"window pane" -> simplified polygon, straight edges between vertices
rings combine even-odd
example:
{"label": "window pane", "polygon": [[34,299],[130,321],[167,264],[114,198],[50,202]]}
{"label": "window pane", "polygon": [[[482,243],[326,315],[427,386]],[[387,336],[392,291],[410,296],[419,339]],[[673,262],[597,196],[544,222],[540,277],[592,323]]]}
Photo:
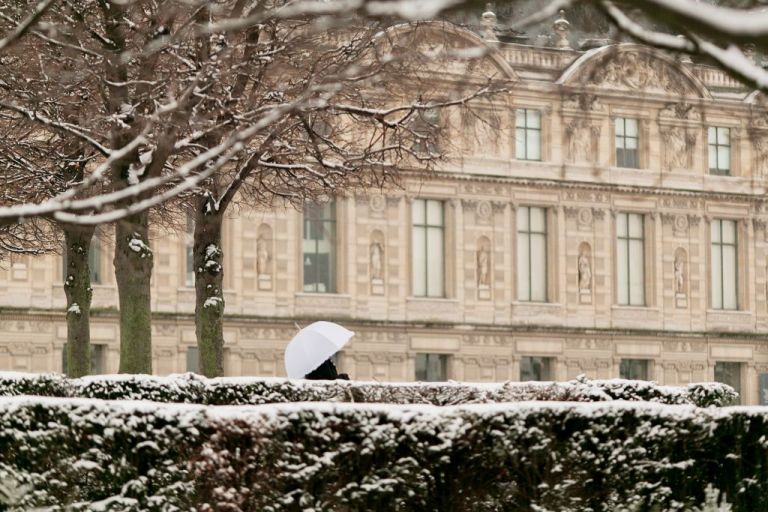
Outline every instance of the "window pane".
{"label": "window pane", "polygon": [[741,368],[742,364],[738,362],[715,362],[715,381],[729,385],[739,394],[739,398],[735,402],[736,404],[741,403]]}
{"label": "window pane", "polygon": [[527,109],[527,128],[541,129],[541,115],[540,111],[532,109]]}
{"label": "window pane", "polygon": [[426,201],[427,205],[427,224],[431,226],[443,226],[443,205],[442,201],[429,200]]}
{"label": "window pane", "polygon": [[444,263],[443,251],[444,247],[443,242],[443,231],[439,228],[428,228],[427,235],[427,260],[426,269],[428,278],[427,291],[427,295],[431,297],[444,297],[443,277]]}
{"label": "window pane", "polygon": [[427,254],[426,249],[426,228],[414,226],[412,233],[412,274],[413,296],[426,296],[427,292],[426,283]]}
{"label": "window pane", "polygon": [[521,207],[517,209],[517,227],[518,231],[527,231],[529,226],[529,207]]}
{"label": "window pane", "polygon": [[722,220],[718,222],[722,225],[722,242],[728,244],[736,244],[736,225],[735,221],[727,220]]}
{"label": "window pane", "polygon": [[643,242],[639,240],[630,240],[630,259],[629,263],[630,271],[630,304],[635,305],[644,305],[644,251]]}
{"label": "window pane", "polygon": [[643,216],[640,214],[628,214],[629,228],[629,236],[632,238],[644,238],[643,233]]}
{"label": "window pane", "polygon": [[619,239],[617,243],[617,286],[618,304],[625,305],[629,303],[629,280],[628,241],[625,239]]}
{"label": "window pane", "polygon": [[617,232],[618,237],[627,237],[628,235],[627,225],[628,221],[627,214],[625,213],[619,213],[617,216],[617,227],[616,225]]}
{"label": "window pane", "polygon": [[531,231],[536,232],[546,232],[546,210],[543,208],[530,208],[530,215]]}
{"label": "window pane", "polygon": [[616,118],[615,121],[615,132],[617,136],[623,136],[624,134],[624,118]]}
{"label": "window pane", "polygon": [[552,358],[548,357],[534,357],[526,356],[521,358],[520,367],[520,381],[540,381],[551,380],[551,376]]}
{"label": "window pane", "polygon": [[527,159],[532,160],[541,160],[540,131],[529,131],[527,138],[527,146],[526,150],[527,154]]}
{"label": "window pane", "polygon": [[530,288],[530,261],[529,257],[530,253],[530,236],[526,233],[520,233],[518,237],[517,272],[518,294],[518,299],[522,301],[527,301],[531,299]]}
{"label": "window pane", "polygon": [[199,373],[199,351],[197,347],[188,347],[186,355],[186,371],[188,372]]}
{"label": "window pane", "polygon": [[717,151],[716,146],[712,145],[710,145],[708,149],[709,153],[709,166],[710,170],[716,170],[717,168]]}
{"label": "window pane", "polygon": [[632,380],[649,380],[649,367],[648,360],[642,359],[622,359],[620,363],[620,378]]}
{"label": "window pane", "polygon": [[625,128],[625,135],[629,137],[637,137],[638,133],[638,125],[636,119],[626,119]]}
{"label": "window pane", "polygon": [[426,208],[425,203],[427,201],[420,199],[415,199],[412,205],[412,218],[413,224],[424,224],[426,220],[426,216],[425,211]]}
{"label": "window pane", "polygon": [[320,293],[335,293],[335,270],[336,262],[335,254],[336,246],[335,202],[332,201],[323,205],[313,204],[305,206],[304,221],[303,256],[304,278],[304,291]]}
{"label": "window pane", "polygon": [[723,309],[723,304],[722,295],[723,291],[722,284],[722,267],[721,246],[713,244],[711,251],[711,276],[712,298],[712,305],[713,309]]}
{"label": "window pane", "polygon": [[531,235],[531,254],[530,258],[531,290],[531,300],[536,301],[546,301],[547,297],[546,290],[546,236],[542,234]]}
{"label": "window pane", "polygon": [[101,284],[101,247],[100,240],[94,236],[91,241],[89,252],[89,262],[88,260],[90,277],[91,284]]}
{"label": "window pane", "polygon": [[728,147],[720,146],[718,149],[718,159],[717,166],[719,170],[730,170],[730,150]]}
{"label": "window pane", "polygon": [[713,220],[711,223],[711,239],[713,243],[721,241],[721,221],[717,220]]}
{"label": "window pane", "polygon": [[723,246],[723,309],[737,309],[737,273],[736,250],[736,246]]}
{"label": "window pane", "polygon": [[717,131],[715,127],[709,127],[708,130],[708,142],[711,146],[712,145],[717,143]]}
{"label": "window pane", "polygon": [[448,356],[444,354],[416,354],[415,360],[416,380],[421,381],[443,381],[447,380],[447,362]]}
{"label": "window pane", "polygon": [[730,128],[718,128],[717,132],[717,143],[721,145],[730,146]]}
{"label": "window pane", "polygon": [[527,158],[527,154],[526,133],[524,128],[517,128],[516,131],[515,149],[516,153],[516,158],[523,160]]}
{"label": "window pane", "polygon": [[516,112],[516,127],[525,128],[526,124],[526,110],[524,109],[517,109]]}

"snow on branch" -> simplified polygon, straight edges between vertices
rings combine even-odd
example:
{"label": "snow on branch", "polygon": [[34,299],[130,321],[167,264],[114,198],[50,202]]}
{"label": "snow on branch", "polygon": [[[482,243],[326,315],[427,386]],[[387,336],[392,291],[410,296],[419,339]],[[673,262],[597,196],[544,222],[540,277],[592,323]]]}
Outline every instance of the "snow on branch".
{"label": "snow on branch", "polygon": [[14,44],[26,33],[33,27],[51,6],[56,0],[41,0],[35,7],[32,13],[14,28],[12,32],[0,40],[0,53]]}

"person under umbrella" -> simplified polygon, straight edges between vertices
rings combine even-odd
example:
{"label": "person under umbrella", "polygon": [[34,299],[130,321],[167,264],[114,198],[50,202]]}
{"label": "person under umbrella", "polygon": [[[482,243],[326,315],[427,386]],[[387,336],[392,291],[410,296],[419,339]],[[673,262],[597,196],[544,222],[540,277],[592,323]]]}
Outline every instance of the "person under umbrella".
{"label": "person under umbrella", "polygon": [[345,374],[339,374],[331,358],[344,346],[355,333],[333,322],[318,321],[300,330],[287,346],[285,352],[285,363],[286,373],[289,378],[302,378],[314,380],[333,380],[340,379],[349,380],[349,376]]}

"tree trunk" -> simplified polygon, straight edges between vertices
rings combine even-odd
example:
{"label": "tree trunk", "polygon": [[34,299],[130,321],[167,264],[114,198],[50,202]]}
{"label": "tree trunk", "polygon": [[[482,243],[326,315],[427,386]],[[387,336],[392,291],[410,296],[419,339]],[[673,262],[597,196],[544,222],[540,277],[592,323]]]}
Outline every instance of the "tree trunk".
{"label": "tree trunk", "polygon": [[89,318],[92,296],[92,290],[90,281],[89,252],[91,241],[96,228],[83,226],[65,225],[63,229],[65,238],[65,257],[66,265],[64,279],[64,288],[67,300],[67,343],[66,347],[67,375],[74,378],[90,374],[90,333]]}
{"label": "tree trunk", "polygon": [[118,290],[120,315],[120,354],[119,373],[152,373],[151,312],[151,295],[150,282],[153,265],[153,255],[149,245],[148,212],[126,217],[116,223],[116,243],[114,261],[115,273]]}
{"label": "tree trunk", "polygon": [[196,211],[194,238],[194,259],[196,302],[195,316],[196,326],[196,335],[199,352],[201,373],[208,377],[223,376],[223,314],[224,310],[222,253],[221,242],[223,215],[211,208],[210,199],[206,198],[203,206]]}

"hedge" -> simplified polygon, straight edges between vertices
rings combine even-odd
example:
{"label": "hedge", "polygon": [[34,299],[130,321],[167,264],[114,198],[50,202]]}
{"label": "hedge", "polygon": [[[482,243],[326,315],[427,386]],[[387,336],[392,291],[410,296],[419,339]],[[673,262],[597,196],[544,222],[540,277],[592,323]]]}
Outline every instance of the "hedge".
{"label": "hedge", "polygon": [[582,402],[615,400],[648,401],[670,404],[688,404],[700,406],[721,406],[731,404],[737,396],[733,389],[724,384],[710,383],[693,384],[683,387],[661,386],[648,381],[606,380],[590,380],[582,378],[567,382],[511,382],[495,384],[441,383],[390,383],[343,381],[309,381],[252,377],[208,379],[192,374],[187,374],[164,377],[124,375],[94,376],[70,380],[55,374],[0,373],[0,396],[33,395],[60,397],[141,400],[176,403],[191,403],[211,405],[251,405],[293,402],[340,402],[451,405],[535,400],[546,401],[573,401]]}
{"label": "hedge", "polygon": [[9,510],[44,510],[285,512],[312,511],[392,511],[435,512],[524,510],[547,511],[591,511],[702,510],[708,489],[711,501],[726,501],[737,511],[768,510],[768,409],[754,407],[710,408],[642,402],[528,402],[453,406],[309,403],[227,407],[35,397],[7,397],[0,399],[0,489]]}

